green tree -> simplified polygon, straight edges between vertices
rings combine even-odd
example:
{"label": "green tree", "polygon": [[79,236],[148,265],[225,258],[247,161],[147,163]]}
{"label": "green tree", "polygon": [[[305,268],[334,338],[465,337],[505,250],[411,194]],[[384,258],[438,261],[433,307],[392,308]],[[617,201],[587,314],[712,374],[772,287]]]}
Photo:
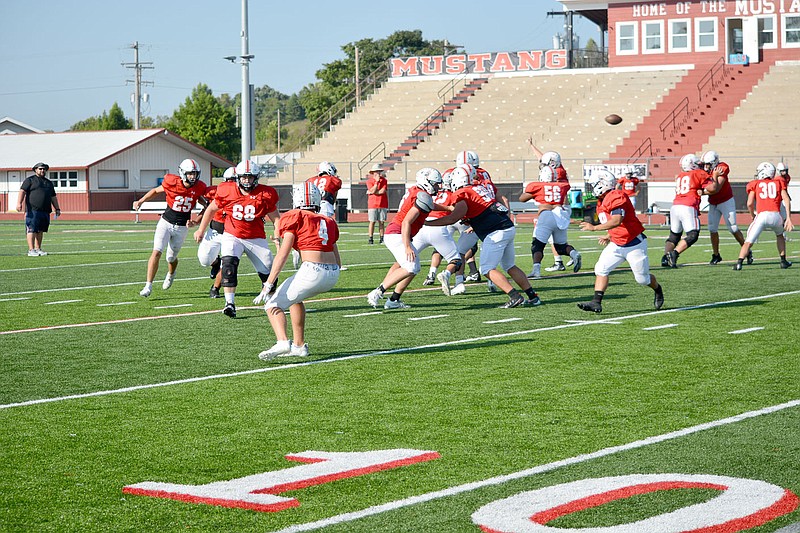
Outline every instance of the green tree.
{"label": "green tree", "polygon": [[132,129],[133,125],[132,120],[125,118],[124,113],[117,103],[114,103],[108,112],[104,111],[102,115],[88,118],[71,126],[70,131],[93,131],[116,130]]}
{"label": "green tree", "polygon": [[214,97],[211,90],[206,85],[201,83],[193,90],[191,94],[167,122],[166,127],[186,139],[197,144],[230,160],[236,160],[240,149],[240,139],[235,114],[228,108],[224,107],[220,101]]}

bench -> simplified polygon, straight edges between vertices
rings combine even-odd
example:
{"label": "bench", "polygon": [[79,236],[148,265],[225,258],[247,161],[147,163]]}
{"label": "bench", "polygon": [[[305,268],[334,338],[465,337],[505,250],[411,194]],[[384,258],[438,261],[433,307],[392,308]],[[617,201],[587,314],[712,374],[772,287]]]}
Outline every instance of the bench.
{"label": "bench", "polygon": [[648,210],[643,213],[648,216],[647,223],[650,226],[652,222],[652,215],[657,214],[665,216],[665,221],[664,225],[670,225],[670,210],[672,206],[672,202],[656,201],[649,206]]}
{"label": "bench", "polygon": [[[154,213],[161,214],[167,209],[167,201],[148,201],[146,202],[142,203],[139,210],[131,210],[130,213],[135,215],[134,223],[140,223],[140,219],[139,217],[140,213]],[[197,203],[193,211],[193,212],[198,213],[202,210],[202,206]]]}

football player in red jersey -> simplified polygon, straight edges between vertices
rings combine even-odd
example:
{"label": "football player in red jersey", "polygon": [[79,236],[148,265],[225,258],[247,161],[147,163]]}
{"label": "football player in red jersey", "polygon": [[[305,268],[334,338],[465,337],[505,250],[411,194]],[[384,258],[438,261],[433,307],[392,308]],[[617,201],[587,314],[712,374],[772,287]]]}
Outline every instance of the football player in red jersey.
{"label": "football player in red jersey", "polygon": [[[451,172],[452,186],[455,191],[455,201],[451,214],[426,223],[430,225],[441,226],[452,224],[466,218],[477,236],[482,241],[480,270],[481,274],[489,278],[495,286],[507,294],[510,300],[500,308],[511,308],[523,305],[539,305],[541,301],[522,270],[515,265],[514,241],[516,230],[507,208],[496,200],[485,186],[471,184],[468,172],[460,165]],[[503,267],[529,299],[526,299],[510,284],[505,275],[498,270],[498,266]]]}
{"label": "football player in red jersey", "polygon": [[[783,182],[788,194],[789,185],[791,178],[788,165],[783,162],[781,162],[776,165],[777,176],[774,178]],[[787,218],[787,214],[784,210],[783,204],[781,204],[781,215],[785,218]]]}
{"label": "football player in red jersey", "polygon": [[232,318],[236,317],[235,292],[238,283],[238,267],[240,258],[244,253],[250,259],[263,283],[262,290],[253,303],[263,303],[266,298],[266,281],[272,265],[273,257],[265,231],[265,221],[268,217],[275,225],[280,217],[277,207],[279,198],[276,190],[272,187],[258,183],[260,168],[254,161],[246,160],[239,163],[236,167],[237,180],[222,183],[218,185],[215,198],[205,212],[199,227],[194,234],[195,241],[199,243],[203,240],[206,230],[217,211],[222,210],[224,214],[224,231],[221,242],[221,261],[222,283],[226,303],[222,313]]}
{"label": "football player in red jersey", "polygon": [[556,172],[551,166],[543,166],[540,170],[539,181],[528,184],[519,198],[519,202],[526,202],[532,199],[538,204],[538,219],[534,229],[531,250],[533,261],[533,271],[527,277],[535,279],[541,278],[541,263],[544,249],[548,240],[552,241],[558,255],[569,255],[574,263],[574,272],[579,272],[582,263],[581,256],[572,246],[567,243],[567,229],[571,221],[571,209],[564,206],[568,201],[569,183],[560,182],[556,181]]}
{"label": "football player in red jersey", "polygon": [[783,232],[792,231],[794,227],[789,217],[784,218],[780,213],[782,205],[787,213],[791,213],[791,200],[782,179],[775,179],[776,170],[775,166],[768,162],[763,162],[757,166],[756,178],[748,183],[746,189],[748,194],[747,207],[753,221],[749,226],[745,242],[740,251],[734,270],[742,270],[742,266],[752,245],[765,229],[772,230],[776,235],[776,244],[780,257],[780,267],[784,269],[793,265],[786,258],[786,240]]}
{"label": "football player in red jersey", "polygon": [[402,294],[413,278],[421,269],[418,252],[414,247],[412,241],[424,224],[426,215],[435,208],[447,210],[446,206],[435,206],[431,195],[436,193],[442,181],[440,173],[434,168],[423,168],[416,173],[416,184],[409,189],[401,201],[399,209],[386,229],[384,243],[396,260],[379,286],[367,295],[367,303],[373,307],[377,307],[386,290],[394,286],[393,293],[384,305],[384,309],[406,309],[411,307],[400,300]]}
{"label": "football player in red jersey", "polygon": [[[221,279],[221,259],[219,255],[221,247],[222,234],[224,233],[224,212],[219,209],[214,216],[203,240],[198,247],[197,255],[199,261],[202,266],[211,268],[210,275],[214,282],[209,292],[210,298],[218,298],[220,295]],[[229,167],[223,174],[224,181],[236,181],[235,167]],[[213,201],[216,194],[217,185],[208,186],[205,196],[208,202]],[[203,211],[200,216],[202,220]]]}
{"label": "football player in red jersey", "polygon": [[602,312],[602,300],[609,283],[609,274],[624,261],[628,262],[636,280],[639,284],[648,286],[654,290],[654,306],[658,311],[663,306],[664,298],[661,286],[649,271],[648,248],[643,226],[636,216],[635,210],[627,194],[620,190],[615,190],[616,177],[606,169],[592,171],[589,182],[593,189],[594,195],[598,198],[597,211],[600,224],[596,225],[589,222],[580,222],[580,229],[586,231],[607,231],[607,235],[599,239],[599,243],[606,247],[601,254],[595,266],[595,275],[594,296],[591,301],[578,303],[578,307],[583,310],[598,313]]}
{"label": "football player in red jersey", "polygon": [[[720,161],[717,153],[713,151],[706,151],[701,158],[701,164],[709,176],[704,185],[704,193],[708,195],[708,227],[710,239],[712,246],[712,257],[709,264],[717,264],[721,262],[719,229],[720,217],[724,220],[730,232],[741,246],[744,244],[744,237],[736,222],[736,207],[732,188],[729,181],[730,177],[730,169],[728,164]],[[748,264],[753,263],[752,251],[748,257]]]}
{"label": "football player in red jersey", "polygon": [[322,197],[320,211],[322,215],[332,218],[334,217],[336,198],[342,186],[342,181],[338,176],[337,168],[329,162],[324,161],[318,164],[318,174],[305,180],[315,185],[320,192]]}
{"label": "football player in red jersey", "polygon": [[[704,192],[704,185],[708,177],[707,173],[699,167],[700,159],[694,154],[687,154],[681,158],[680,163],[682,171],[676,178],[676,194],[670,212],[670,232],[665,244],[664,256],[662,258],[662,266],[677,268],[678,255],[698,241],[700,228],[699,213],[701,196]],[[681,238],[685,230],[686,236]]]}
{"label": "football player in red jersey", "polygon": [[[280,356],[308,356],[309,350],[304,335],[306,310],[303,301],[331,289],[339,279],[341,261],[336,243],[339,236],[338,227],[333,219],[320,214],[321,193],[312,183],[305,182],[293,186],[293,209],[285,213],[280,218],[277,227],[278,234],[282,241],[265,286],[266,294],[271,294],[265,304],[265,309],[276,337],[276,344],[258,355],[261,360],[268,360]],[[282,283],[272,295],[280,273],[293,249],[300,252],[302,263],[297,272]],[[293,342],[288,338],[286,314],[287,309],[291,315]]]}
{"label": "football player in red jersey", "polygon": [[133,202],[133,209],[138,210],[142,204],[158,194],[165,193],[167,206],[158,222],[155,232],[153,250],[148,262],[146,284],[139,294],[143,297],[147,297],[151,294],[153,281],[157,273],[160,259],[165,247],[167,251],[168,272],[162,285],[163,290],[169,289],[173,282],[178,263],[177,255],[185,240],[188,230],[194,223],[191,219],[191,212],[198,201],[203,205],[207,203],[204,197],[207,187],[205,183],[199,180],[200,168],[194,159],[184,159],[179,166],[179,176],[167,174],[160,185],[150,190],[139,200]]}
{"label": "football player in red jersey", "polygon": [[626,167],[622,176],[618,181],[617,185],[619,189],[626,193],[631,201],[632,205],[636,208],[636,201],[639,190],[640,179],[634,175],[634,170],[631,166]]}

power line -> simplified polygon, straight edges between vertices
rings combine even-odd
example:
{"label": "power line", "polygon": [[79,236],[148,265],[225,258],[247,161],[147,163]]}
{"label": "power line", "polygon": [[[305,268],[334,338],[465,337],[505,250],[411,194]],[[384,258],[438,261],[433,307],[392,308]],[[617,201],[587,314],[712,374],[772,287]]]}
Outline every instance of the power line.
{"label": "power line", "polygon": [[[154,69],[151,62],[139,62],[139,44],[137,40],[130,48],[134,48],[134,63],[122,63],[123,67],[135,69],[135,80],[126,80],[126,83],[131,82],[135,84],[134,101],[135,114],[134,121],[134,129],[139,129],[141,121],[141,104],[142,98],[141,85],[149,85],[153,86],[154,82],[141,80],[142,70],[147,69]],[[149,95],[145,94],[144,97],[146,101],[149,100]]]}

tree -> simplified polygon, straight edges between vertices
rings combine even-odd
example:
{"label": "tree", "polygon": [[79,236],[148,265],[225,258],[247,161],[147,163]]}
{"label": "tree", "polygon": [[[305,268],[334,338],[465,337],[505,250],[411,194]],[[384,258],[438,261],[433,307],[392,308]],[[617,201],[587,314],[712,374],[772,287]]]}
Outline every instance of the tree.
{"label": "tree", "polygon": [[239,131],[236,126],[235,114],[228,108],[224,107],[207,86],[201,83],[193,90],[191,94],[167,122],[166,127],[186,139],[197,144],[230,160],[236,160],[240,149]]}
{"label": "tree", "polygon": [[88,118],[73,125],[69,131],[93,131],[116,130],[133,129],[133,122],[125,117],[123,112],[116,101],[108,112],[104,111],[102,115]]}

